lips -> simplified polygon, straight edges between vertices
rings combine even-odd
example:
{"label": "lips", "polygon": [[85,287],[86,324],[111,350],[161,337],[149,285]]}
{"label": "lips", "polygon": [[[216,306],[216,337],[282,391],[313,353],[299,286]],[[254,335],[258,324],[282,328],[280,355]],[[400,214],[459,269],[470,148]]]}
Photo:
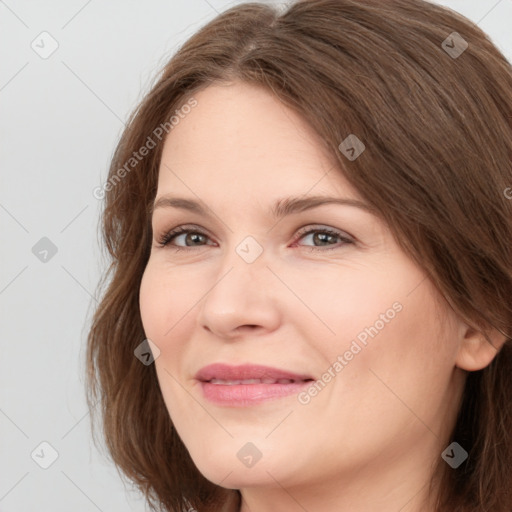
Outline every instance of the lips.
{"label": "lips", "polygon": [[223,384],[227,385],[238,384],[273,384],[278,383],[283,384],[313,380],[313,376],[302,374],[298,374],[287,371],[265,366],[257,365],[247,365],[233,366],[217,363],[202,368],[196,375],[196,379],[202,382],[210,382],[214,384]]}
{"label": "lips", "polygon": [[217,405],[227,407],[248,407],[268,401],[286,397],[300,392],[314,380],[310,375],[294,373],[287,371],[260,365],[249,365],[233,366],[217,363],[202,368],[196,375],[202,389],[203,397]]}

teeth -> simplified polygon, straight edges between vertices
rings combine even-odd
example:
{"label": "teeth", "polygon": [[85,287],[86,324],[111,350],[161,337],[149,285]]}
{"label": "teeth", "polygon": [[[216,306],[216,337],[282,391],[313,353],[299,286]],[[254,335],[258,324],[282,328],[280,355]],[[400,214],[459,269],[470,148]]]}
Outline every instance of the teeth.
{"label": "teeth", "polygon": [[213,384],[232,385],[236,385],[241,383],[243,381],[237,380],[227,380],[217,379],[213,379],[209,382]]}
{"label": "teeth", "polygon": [[209,381],[211,384],[224,385],[239,385],[262,384],[276,384],[274,383],[283,384],[290,384],[296,381],[289,379],[277,379],[266,378],[262,379],[254,379],[234,380],[212,379]]}

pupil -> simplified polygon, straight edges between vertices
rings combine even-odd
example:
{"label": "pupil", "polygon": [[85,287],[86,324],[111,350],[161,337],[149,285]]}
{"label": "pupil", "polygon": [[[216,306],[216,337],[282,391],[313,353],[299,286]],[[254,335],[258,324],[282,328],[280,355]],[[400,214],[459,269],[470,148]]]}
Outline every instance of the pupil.
{"label": "pupil", "polygon": [[325,242],[327,241],[326,238],[333,236],[327,233],[318,233],[316,234],[317,240],[320,239],[319,241],[321,242]]}
{"label": "pupil", "polygon": [[198,241],[198,237],[201,237],[202,235],[198,233],[191,233],[193,234],[189,234],[189,237],[193,238],[193,244],[194,242],[198,242],[202,241],[199,239]]}

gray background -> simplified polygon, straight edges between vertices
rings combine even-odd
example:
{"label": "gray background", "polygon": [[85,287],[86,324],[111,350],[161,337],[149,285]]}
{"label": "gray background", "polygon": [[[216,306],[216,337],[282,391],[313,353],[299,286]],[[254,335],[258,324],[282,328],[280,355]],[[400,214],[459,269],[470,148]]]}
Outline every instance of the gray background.
{"label": "gray background", "polygon": [[[0,389],[0,512],[67,511],[142,511],[147,509],[140,495],[120,478],[115,468],[93,446],[83,388],[83,371],[87,328],[95,301],[95,288],[105,262],[101,259],[97,231],[100,204],[92,191],[106,180],[109,161],[128,115],[148,89],[158,70],[187,38],[216,15],[235,3],[221,0],[123,1],[76,0],[30,1],[0,0],[0,159],[1,163],[0,218],[2,232],[0,278],[1,337]],[[512,61],[512,0],[448,0],[437,2],[455,9],[479,24],[508,58]],[[39,443],[47,441],[59,456],[46,470],[39,466],[52,463],[52,449]],[[57,50],[47,58],[43,57],[58,42]],[[51,36],[39,36],[46,30]]]}

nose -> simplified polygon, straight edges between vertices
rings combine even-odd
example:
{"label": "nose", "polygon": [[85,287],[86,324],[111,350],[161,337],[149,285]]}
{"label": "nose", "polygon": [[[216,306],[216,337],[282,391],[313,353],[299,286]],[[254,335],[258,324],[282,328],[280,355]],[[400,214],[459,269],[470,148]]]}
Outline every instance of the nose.
{"label": "nose", "polygon": [[256,260],[249,263],[239,256],[234,250],[229,257],[224,260],[223,264],[199,306],[198,321],[202,328],[221,338],[228,339],[233,339],[249,333],[255,334],[259,331],[263,334],[277,329],[281,318],[281,312],[279,298],[283,292],[279,288],[279,281],[269,267],[263,252]]}

